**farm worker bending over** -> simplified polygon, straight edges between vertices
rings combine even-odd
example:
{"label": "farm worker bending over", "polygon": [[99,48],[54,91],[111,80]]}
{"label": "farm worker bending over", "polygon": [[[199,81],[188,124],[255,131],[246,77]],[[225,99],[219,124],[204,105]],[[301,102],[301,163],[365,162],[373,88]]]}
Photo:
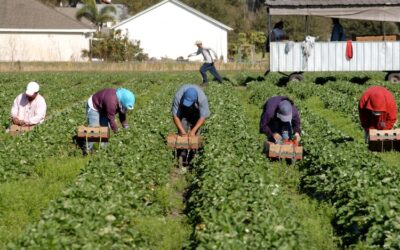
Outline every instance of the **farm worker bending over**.
{"label": "farm worker bending over", "polygon": [[385,88],[380,86],[372,86],[367,89],[363,94],[359,102],[358,108],[361,125],[365,132],[365,136],[366,142],[368,138],[369,129],[388,130],[392,129],[397,119],[397,108],[395,100],[392,93]]}
{"label": "farm worker bending over", "polygon": [[196,85],[186,84],[181,87],[175,94],[172,106],[172,114],[174,123],[176,126],[180,135],[184,135],[188,134],[192,136],[197,134],[200,128],[204,123],[206,119],[210,116],[210,112],[207,98],[205,94],[201,88]]}
{"label": "farm worker bending over", "polygon": [[289,98],[284,96],[274,96],[267,100],[263,107],[263,111],[260,122],[260,133],[267,135],[269,141],[277,143],[282,143],[283,140],[291,140],[295,139],[298,143],[301,140],[300,135],[301,131],[300,124],[300,118],[299,113],[297,109]]}
{"label": "farm worker bending over", "polygon": [[[109,88],[100,91],[89,97],[86,108],[87,114],[87,122],[90,127],[108,127],[109,124],[114,133],[118,132],[118,127],[115,121],[115,117],[118,112],[120,122],[124,128],[128,128],[128,124],[126,120],[126,114],[128,110],[132,110],[134,108],[135,100],[135,95],[130,91],[126,89],[122,88],[115,89]],[[93,149],[93,142],[89,142],[87,149]]]}
{"label": "farm worker bending over", "polygon": [[43,122],[45,118],[46,114],[46,110],[47,108],[45,100],[39,93],[39,87],[38,83],[34,82],[29,82],[26,89],[25,93],[20,93],[15,99],[11,111],[11,115],[12,123],[16,125],[23,126],[30,126],[39,124]]}
{"label": "farm worker bending over", "polygon": [[[197,52],[188,55],[188,57],[195,56],[201,54],[203,55],[204,61],[204,62],[200,69],[200,72],[202,76],[204,86],[208,84],[208,80],[206,72],[209,71],[216,79],[219,83],[222,83],[222,79],[220,75],[218,73],[215,67],[214,63],[217,59],[218,57],[216,53],[213,49],[207,47],[203,47],[202,42],[198,40],[195,44],[198,48]],[[215,58],[214,60],[210,52],[212,52]]]}

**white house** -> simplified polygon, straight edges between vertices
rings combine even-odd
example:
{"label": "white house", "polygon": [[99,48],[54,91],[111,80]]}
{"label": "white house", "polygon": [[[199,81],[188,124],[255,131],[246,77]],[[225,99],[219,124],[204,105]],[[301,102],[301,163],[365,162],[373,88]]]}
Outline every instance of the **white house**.
{"label": "white house", "polygon": [[[217,53],[219,58],[222,57],[225,62],[227,61],[228,39],[227,32],[233,29],[212,18],[176,0],[165,0],[131,17],[112,27],[114,29],[120,29],[123,33],[128,34],[130,40],[140,41],[140,45],[150,58],[154,57],[158,59],[165,58],[176,59],[181,56],[185,58],[191,53],[197,50],[195,44],[196,40],[201,40],[204,46],[213,48]],[[195,60],[202,60],[201,56],[197,57],[191,57]]]}
{"label": "white house", "polygon": [[89,49],[91,36],[96,30],[91,27],[69,17],[47,6],[36,0],[0,0],[0,61],[83,61],[87,59],[81,57],[83,49]]}

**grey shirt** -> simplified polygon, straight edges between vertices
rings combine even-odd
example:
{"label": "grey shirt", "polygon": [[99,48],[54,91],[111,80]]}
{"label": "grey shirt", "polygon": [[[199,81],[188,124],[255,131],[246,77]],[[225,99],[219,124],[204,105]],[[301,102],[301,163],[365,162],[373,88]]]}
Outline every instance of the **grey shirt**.
{"label": "grey shirt", "polygon": [[182,98],[185,91],[189,88],[195,88],[198,94],[198,98],[196,102],[195,103],[196,108],[198,108],[200,112],[200,117],[203,118],[207,118],[210,116],[210,112],[207,98],[204,92],[199,86],[191,84],[185,84],[177,91],[174,97],[172,108],[172,115],[174,116],[178,116],[180,107],[182,102]]}
{"label": "grey shirt", "polygon": [[206,47],[202,47],[204,48],[200,48],[195,52],[189,55],[189,57],[191,56],[195,56],[201,54],[203,55],[204,61],[206,63],[213,63],[214,61],[211,54],[211,51],[216,59],[218,57],[216,53],[213,49]]}

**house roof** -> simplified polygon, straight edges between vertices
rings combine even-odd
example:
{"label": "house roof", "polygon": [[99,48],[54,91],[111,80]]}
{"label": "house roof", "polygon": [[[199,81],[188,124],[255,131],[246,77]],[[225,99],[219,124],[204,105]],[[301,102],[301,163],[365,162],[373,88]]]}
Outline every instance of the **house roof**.
{"label": "house roof", "polygon": [[169,2],[174,4],[192,13],[193,14],[198,16],[205,20],[206,20],[221,28],[229,31],[233,30],[232,28],[208,16],[183,3],[177,0],[165,0],[131,17],[112,27],[114,29],[128,22],[157,8]]}
{"label": "house roof", "polygon": [[323,8],[338,7],[346,7],[355,6],[360,7],[365,6],[363,7],[370,6],[387,6],[400,5],[400,0],[356,0],[358,1],[352,0],[266,0],[265,3],[267,6],[274,7],[310,7],[308,8],[315,7]]}
{"label": "house roof", "polygon": [[13,31],[14,30],[22,30],[34,32],[45,31],[49,30],[63,32],[88,32],[93,31],[93,28],[63,14],[48,6],[36,0],[0,0],[0,29]]}
{"label": "house roof", "polygon": [[349,19],[363,20],[380,21],[400,22],[400,0],[323,0],[266,0],[265,4],[269,9],[270,15],[292,15],[315,16]]}
{"label": "house roof", "polygon": [[[76,19],[76,14],[78,10],[77,8],[73,7],[57,7],[56,10],[69,17],[73,19]],[[87,18],[83,17],[80,21],[81,22],[88,26],[93,27],[91,28],[96,28],[96,25],[89,21]]]}

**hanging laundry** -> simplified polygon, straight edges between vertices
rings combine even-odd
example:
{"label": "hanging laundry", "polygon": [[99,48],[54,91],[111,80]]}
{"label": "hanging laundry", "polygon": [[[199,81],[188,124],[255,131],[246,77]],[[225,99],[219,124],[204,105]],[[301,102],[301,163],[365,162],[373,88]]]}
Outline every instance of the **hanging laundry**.
{"label": "hanging laundry", "polygon": [[346,49],[346,56],[347,60],[351,60],[353,57],[353,51],[352,40],[347,40]]}

